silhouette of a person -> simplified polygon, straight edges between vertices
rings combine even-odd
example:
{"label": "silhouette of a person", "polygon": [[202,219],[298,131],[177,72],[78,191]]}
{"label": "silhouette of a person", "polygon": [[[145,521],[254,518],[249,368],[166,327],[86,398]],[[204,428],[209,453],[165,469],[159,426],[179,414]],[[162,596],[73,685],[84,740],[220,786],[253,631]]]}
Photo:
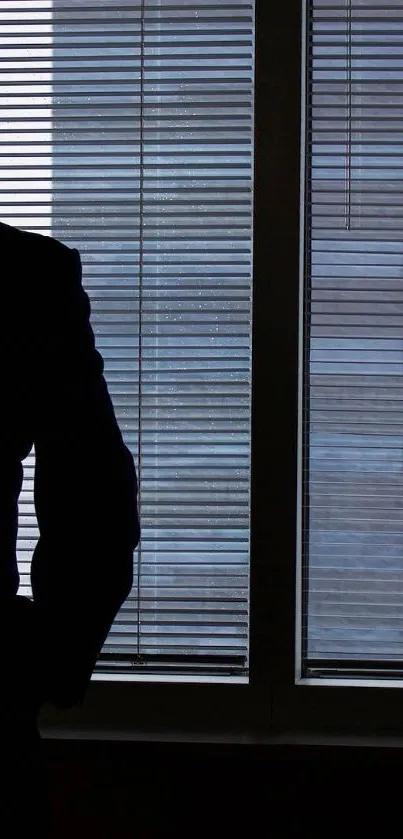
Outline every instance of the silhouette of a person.
{"label": "silhouette of a person", "polygon": [[[137,478],[133,458],[123,441],[103,374],[104,365],[90,323],[90,302],[82,286],[80,253],[51,238],[0,223],[0,249],[3,268],[1,289],[0,336],[2,401],[0,411],[0,626],[1,660],[0,721],[3,725],[3,741],[10,755],[29,753],[28,742],[35,750],[38,737],[36,718],[41,705],[48,700],[61,709],[82,702],[97,659],[117,612],[131,591],[133,572],[133,554],[140,537],[137,497]],[[18,595],[19,581],[16,554],[19,497],[23,475],[22,462],[35,446],[34,496],[39,535],[31,563],[32,600]]]}

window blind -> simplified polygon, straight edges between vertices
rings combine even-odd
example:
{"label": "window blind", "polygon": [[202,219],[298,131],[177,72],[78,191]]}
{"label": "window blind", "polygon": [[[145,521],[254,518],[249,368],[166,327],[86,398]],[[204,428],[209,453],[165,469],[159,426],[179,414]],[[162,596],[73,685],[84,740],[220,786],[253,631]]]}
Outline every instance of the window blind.
{"label": "window blind", "polygon": [[[123,436],[134,457],[140,480],[141,545],[134,555],[136,583],[116,620],[97,665],[105,672],[159,671],[168,667],[173,672],[246,672],[248,652],[252,178],[253,120],[253,5],[251,1],[150,0],[52,0],[5,1],[0,9],[0,130],[3,152],[0,174],[0,216],[4,222],[54,236],[82,253],[83,284],[90,298],[96,343],[105,360],[105,375]],[[29,594],[29,563],[38,534],[33,501],[34,448],[25,462],[17,549],[23,592]]]}
{"label": "window blind", "polygon": [[337,666],[359,671],[401,667],[403,660],[403,199],[402,117],[403,113],[403,8],[401,4],[366,0],[310,0],[308,18],[306,237],[305,375],[305,543],[304,606],[305,662],[312,670]]}

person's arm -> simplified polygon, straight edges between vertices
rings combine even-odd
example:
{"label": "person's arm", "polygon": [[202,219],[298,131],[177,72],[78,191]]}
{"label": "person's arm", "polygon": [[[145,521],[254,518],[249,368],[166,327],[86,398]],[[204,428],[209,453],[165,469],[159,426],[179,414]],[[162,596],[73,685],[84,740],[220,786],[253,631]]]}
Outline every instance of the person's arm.
{"label": "person's arm", "polygon": [[34,601],[42,618],[43,640],[53,701],[60,706],[70,705],[82,698],[97,658],[117,612],[131,590],[133,575],[133,554],[140,536],[137,502],[137,479],[132,455],[123,441],[103,374],[103,358],[96,349],[90,321],[90,302],[81,282],[81,264],[78,251],[61,247],[53,266],[54,278],[49,270],[39,319],[42,333],[38,336],[35,379],[34,438],[36,461],[34,495],[40,537],[33,555],[31,577]]}

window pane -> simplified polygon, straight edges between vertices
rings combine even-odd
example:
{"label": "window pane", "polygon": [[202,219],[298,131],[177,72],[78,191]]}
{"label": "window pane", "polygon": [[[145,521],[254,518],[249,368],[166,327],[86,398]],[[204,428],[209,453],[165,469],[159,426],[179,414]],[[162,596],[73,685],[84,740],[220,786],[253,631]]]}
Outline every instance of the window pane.
{"label": "window pane", "polygon": [[403,8],[371,0],[344,2],[310,0],[308,30],[308,108],[307,237],[305,431],[305,654],[312,667],[324,661],[403,662],[403,426],[402,415],[403,383],[403,153],[402,148],[403,84]]}
{"label": "window pane", "polygon": [[[12,58],[21,80],[25,108],[31,105],[38,134],[29,134],[29,122],[18,123],[6,151],[18,167],[23,142],[33,161],[26,183],[40,171],[40,194],[11,194],[4,221],[54,236],[82,253],[83,283],[90,297],[96,343],[105,360],[105,375],[125,442],[132,451],[139,474],[142,542],[135,556],[135,586],[115,622],[103,652],[103,668],[131,670],[138,664],[173,665],[179,673],[194,667],[247,670],[248,641],[252,196],[253,138],[253,3],[249,0],[232,0],[228,3],[194,0],[181,1],[101,0],[89,4],[80,0],[10,4]],[[32,493],[34,451],[27,460],[20,512],[29,518],[30,542],[19,531],[18,554],[25,592],[29,592],[29,563],[36,534]],[[10,90],[10,123],[22,116],[14,86]],[[31,54],[41,70],[33,80]],[[35,19],[35,37],[31,36],[28,21]],[[23,30],[16,25],[18,6]],[[47,204],[41,198],[46,186]]]}

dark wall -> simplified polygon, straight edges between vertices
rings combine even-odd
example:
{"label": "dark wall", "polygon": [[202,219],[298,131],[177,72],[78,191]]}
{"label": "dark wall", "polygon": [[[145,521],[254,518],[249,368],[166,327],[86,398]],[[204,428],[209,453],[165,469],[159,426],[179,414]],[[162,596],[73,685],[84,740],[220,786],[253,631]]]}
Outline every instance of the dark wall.
{"label": "dark wall", "polygon": [[377,820],[382,820],[383,827],[400,828],[400,788],[403,764],[401,749],[322,747],[276,747],[185,745],[142,743],[92,743],[61,741],[48,741],[44,743],[49,772],[53,819],[53,836],[59,839],[82,836],[97,837],[146,837],[174,835],[248,836],[356,836],[375,830]]}

